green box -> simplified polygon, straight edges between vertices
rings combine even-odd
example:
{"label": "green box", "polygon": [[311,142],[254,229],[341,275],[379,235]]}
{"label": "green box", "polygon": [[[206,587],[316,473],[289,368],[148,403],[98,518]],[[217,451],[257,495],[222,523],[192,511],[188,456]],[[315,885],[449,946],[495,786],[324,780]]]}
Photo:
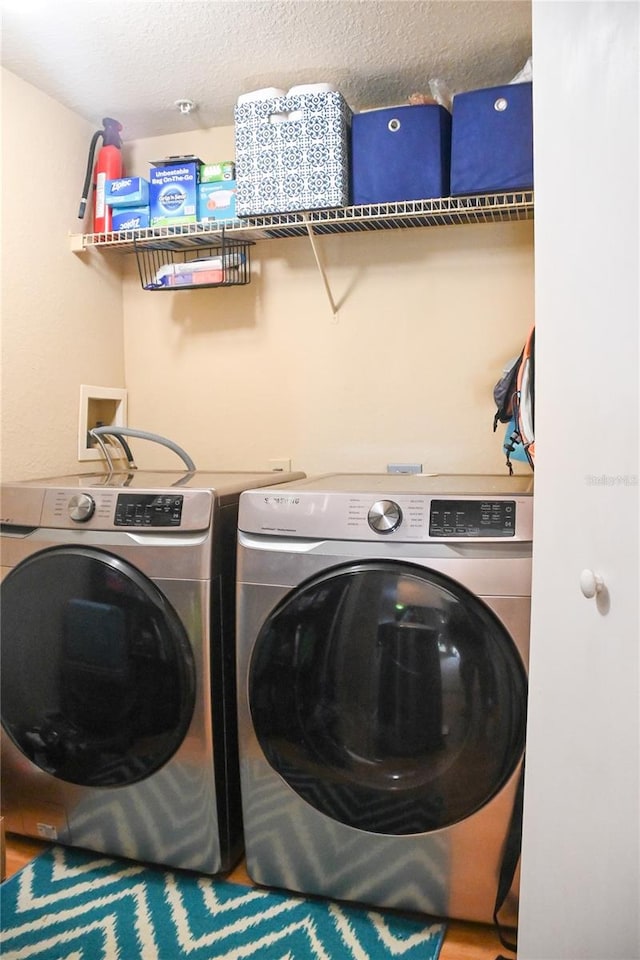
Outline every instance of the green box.
{"label": "green box", "polygon": [[235,180],[235,164],[232,160],[209,164],[202,164],[200,168],[200,183],[205,183]]}

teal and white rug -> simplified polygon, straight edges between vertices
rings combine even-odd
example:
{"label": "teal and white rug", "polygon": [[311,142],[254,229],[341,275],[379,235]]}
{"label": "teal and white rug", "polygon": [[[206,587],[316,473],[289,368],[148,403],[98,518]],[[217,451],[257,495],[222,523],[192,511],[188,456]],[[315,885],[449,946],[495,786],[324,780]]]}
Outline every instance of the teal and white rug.
{"label": "teal and white rug", "polygon": [[54,846],[0,886],[1,960],[246,960],[399,960],[437,960],[445,931],[444,924],[334,902],[267,891],[182,872],[154,868],[77,849]]}

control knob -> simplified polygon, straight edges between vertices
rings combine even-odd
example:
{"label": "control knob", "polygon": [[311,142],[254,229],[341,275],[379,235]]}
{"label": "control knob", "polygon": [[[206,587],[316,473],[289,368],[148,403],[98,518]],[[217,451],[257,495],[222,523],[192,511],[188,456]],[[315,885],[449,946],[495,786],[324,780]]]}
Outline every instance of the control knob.
{"label": "control knob", "polygon": [[91,496],[87,494],[76,494],[71,497],[67,506],[69,517],[74,521],[80,523],[88,521],[95,511],[95,502]]}
{"label": "control knob", "polygon": [[398,504],[390,500],[380,500],[373,504],[368,513],[368,522],[371,528],[376,532],[382,534],[388,534],[397,529],[402,520],[402,512]]}

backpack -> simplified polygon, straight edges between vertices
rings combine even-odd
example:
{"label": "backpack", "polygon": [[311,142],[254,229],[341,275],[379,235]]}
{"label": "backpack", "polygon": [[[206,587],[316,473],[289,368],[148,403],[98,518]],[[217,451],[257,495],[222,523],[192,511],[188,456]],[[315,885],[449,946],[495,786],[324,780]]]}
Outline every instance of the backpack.
{"label": "backpack", "polygon": [[513,474],[512,458],[525,460],[533,470],[535,455],[534,422],[534,410],[535,388],[534,378],[535,368],[534,352],[535,344],[535,324],[531,329],[519,357],[509,363],[494,388],[493,393],[496,409],[493,422],[493,429],[495,433],[499,422],[508,424],[503,444],[509,475]]}

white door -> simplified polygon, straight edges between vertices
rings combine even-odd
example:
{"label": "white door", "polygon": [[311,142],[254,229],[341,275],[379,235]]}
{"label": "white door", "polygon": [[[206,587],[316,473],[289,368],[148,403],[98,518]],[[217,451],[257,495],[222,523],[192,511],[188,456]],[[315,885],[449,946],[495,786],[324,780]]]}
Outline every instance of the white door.
{"label": "white door", "polygon": [[[639,957],[639,655],[638,364],[639,360],[638,45],[640,6],[635,2],[535,2],[533,12],[537,368],[535,533],[529,707],[518,960],[634,960]],[[583,595],[580,576],[584,570],[602,578],[604,588],[591,599]]]}

